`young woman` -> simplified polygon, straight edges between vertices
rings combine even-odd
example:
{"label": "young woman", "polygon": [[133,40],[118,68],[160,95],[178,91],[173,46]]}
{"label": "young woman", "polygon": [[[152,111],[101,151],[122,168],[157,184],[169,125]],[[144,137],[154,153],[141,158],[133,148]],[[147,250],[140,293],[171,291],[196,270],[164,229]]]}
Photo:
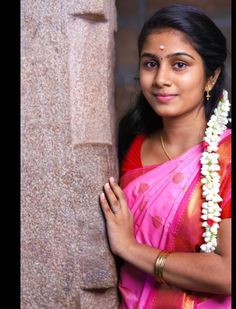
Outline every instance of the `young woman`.
{"label": "young woman", "polygon": [[226,57],[226,41],[222,33],[204,13],[193,7],[182,5],[175,5],[160,9],[144,25],[138,38],[139,58],[139,79],[141,92],[136,104],[120,122],[119,139],[119,155],[121,166],[121,176],[119,184],[111,177],[108,183],[104,185],[104,192],[100,196],[100,203],[105,216],[109,241],[112,252],[124,261],[120,269],[119,289],[121,294],[121,308],[153,308],[157,309],[180,308],[231,308],[230,296],[231,290],[231,242],[230,238],[231,208],[231,162],[230,145],[231,131],[227,128],[228,124],[229,103],[224,86],[224,64]]}

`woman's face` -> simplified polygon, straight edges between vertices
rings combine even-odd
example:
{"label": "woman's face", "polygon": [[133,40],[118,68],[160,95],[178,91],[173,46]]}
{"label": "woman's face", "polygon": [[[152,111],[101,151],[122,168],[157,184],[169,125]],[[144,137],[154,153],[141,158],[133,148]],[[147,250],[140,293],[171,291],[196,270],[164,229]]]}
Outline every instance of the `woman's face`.
{"label": "woman's face", "polygon": [[172,29],[166,29],[148,35],[145,41],[141,52],[139,73],[140,81],[140,85],[143,93],[149,103],[155,112],[162,117],[177,117],[187,115],[194,118],[199,111],[204,112],[203,101],[204,103],[204,92],[206,85],[206,81],[203,61],[201,57],[188,41],[182,32]]}

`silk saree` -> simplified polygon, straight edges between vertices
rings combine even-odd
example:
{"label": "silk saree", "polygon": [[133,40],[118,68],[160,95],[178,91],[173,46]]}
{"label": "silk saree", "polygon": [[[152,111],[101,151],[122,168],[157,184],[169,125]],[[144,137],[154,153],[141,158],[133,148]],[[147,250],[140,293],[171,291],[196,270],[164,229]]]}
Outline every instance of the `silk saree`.
{"label": "silk saree", "polygon": [[[151,246],[155,248],[172,252],[198,252],[201,244],[203,231],[201,219],[202,189],[201,191],[200,159],[203,149],[201,142],[177,158],[158,165],[145,166],[128,171],[120,179],[120,186],[124,191],[128,205],[134,217],[134,231],[137,242]],[[231,296],[219,295],[190,291],[177,288],[173,286],[160,284],[154,278],[125,261],[120,270],[120,277],[119,288],[121,296],[121,302],[120,309],[210,309],[231,308]],[[230,207],[231,199],[231,145],[230,140],[232,131],[228,129],[222,134],[219,146],[219,163],[221,167],[221,189],[220,194],[223,200],[220,204],[222,211]]]}

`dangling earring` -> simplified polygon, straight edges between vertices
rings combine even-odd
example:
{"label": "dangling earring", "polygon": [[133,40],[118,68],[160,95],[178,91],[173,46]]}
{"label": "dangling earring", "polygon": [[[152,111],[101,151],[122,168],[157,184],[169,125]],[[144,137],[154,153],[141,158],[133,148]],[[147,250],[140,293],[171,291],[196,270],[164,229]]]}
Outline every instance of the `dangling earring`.
{"label": "dangling earring", "polygon": [[206,93],[206,98],[208,102],[211,96],[210,93],[210,90],[208,86],[206,90],[205,90],[207,94]]}

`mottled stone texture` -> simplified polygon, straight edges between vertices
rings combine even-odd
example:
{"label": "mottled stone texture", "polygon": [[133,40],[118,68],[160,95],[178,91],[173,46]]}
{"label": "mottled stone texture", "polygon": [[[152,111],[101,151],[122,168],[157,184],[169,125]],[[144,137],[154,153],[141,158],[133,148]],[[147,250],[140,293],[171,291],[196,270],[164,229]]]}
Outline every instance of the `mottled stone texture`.
{"label": "mottled stone texture", "polygon": [[117,161],[115,153],[114,114],[114,85],[113,81],[114,59],[114,32],[116,28],[115,0],[73,0],[21,0],[21,59],[21,107],[21,259],[21,309],[44,308],[68,309],[81,308],[118,308],[117,293],[117,278],[113,256],[110,253],[106,239],[104,222],[97,198],[103,185],[111,175],[117,177]]}

